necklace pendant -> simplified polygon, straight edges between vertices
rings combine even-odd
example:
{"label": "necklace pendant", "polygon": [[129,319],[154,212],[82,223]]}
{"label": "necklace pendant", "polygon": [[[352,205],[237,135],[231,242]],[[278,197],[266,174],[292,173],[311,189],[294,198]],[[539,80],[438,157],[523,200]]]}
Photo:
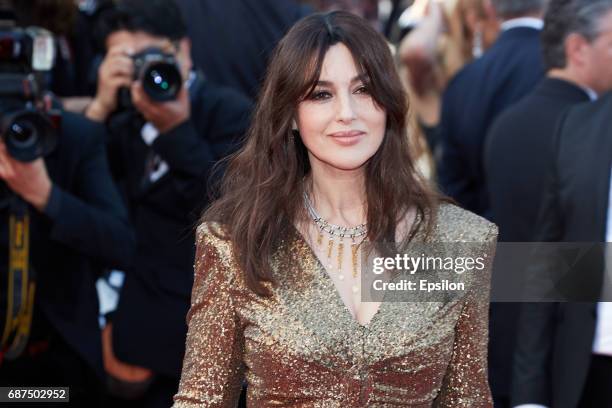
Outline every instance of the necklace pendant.
{"label": "necklace pendant", "polygon": [[333,237],[329,237],[328,243],[327,254],[327,258],[328,260],[331,259],[333,250],[334,242]]}
{"label": "necklace pendant", "polygon": [[352,292],[355,294],[359,292],[359,287],[357,285],[353,285],[352,288]]}
{"label": "necklace pendant", "polygon": [[344,280],[344,276],[343,274],[339,274],[338,277],[339,280],[342,281]]}
{"label": "necklace pendant", "polygon": [[317,246],[320,247],[322,246],[323,238],[323,234],[320,230],[318,233],[317,240]]}
{"label": "necklace pendant", "polygon": [[358,261],[359,253],[358,254],[359,246],[355,243],[351,243],[351,248],[352,274],[355,279],[357,276],[358,265]]}

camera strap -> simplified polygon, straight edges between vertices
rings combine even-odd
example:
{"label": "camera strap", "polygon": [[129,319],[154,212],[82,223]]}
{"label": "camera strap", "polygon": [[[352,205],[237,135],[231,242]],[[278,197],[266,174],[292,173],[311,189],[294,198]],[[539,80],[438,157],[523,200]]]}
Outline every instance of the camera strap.
{"label": "camera strap", "polygon": [[10,206],[9,223],[9,256],[7,310],[7,315],[2,337],[2,343],[3,357],[9,359],[16,359],[24,350],[29,338],[33,314],[35,286],[35,280],[29,262],[30,227],[28,210],[27,206],[21,199],[14,197]]}

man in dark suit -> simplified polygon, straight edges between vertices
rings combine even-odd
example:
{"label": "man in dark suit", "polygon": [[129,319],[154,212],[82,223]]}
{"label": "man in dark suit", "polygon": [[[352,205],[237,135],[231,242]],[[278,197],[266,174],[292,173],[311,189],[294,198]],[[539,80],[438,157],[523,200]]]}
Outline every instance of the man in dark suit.
{"label": "man in dark suit", "polygon": [[[512,402],[516,406],[563,408],[612,407],[612,399],[609,389],[612,376],[612,313],[609,302],[597,302],[599,295],[605,295],[604,300],[610,300],[612,282],[604,279],[604,266],[610,269],[609,261],[600,254],[591,265],[579,269],[581,283],[572,287],[578,289],[596,286],[590,293],[576,294],[581,303],[523,303],[517,333],[517,341],[514,362]],[[516,229],[515,234],[531,234],[533,241],[552,242],[597,242],[612,241],[612,215],[609,210],[612,152],[610,117],[612,110],[612,97],[608,94],[597,102],[577,105],[559,118],[556,135],[548,142],[548,170],[543,180],[539,178],[543,192],[529,198],[541,203],[534,229]],[[606,49],[612,38],[612,0],[584,0],[572,2],[566,18],[575,21],[564,43],[569,65],[572,51],[579,62],[593,64],[590,81],[581,83],[595,91],[601,92],[612,87],[612,56]],[[529,266],[527,288],[536,292],[543,279],[550,279],[550,271],[560,271],[555,255],[547,257]]]}
{"label": "man in dark suit", "polygon": [[[501,34],[493,45],[482,57],[467,65],[452,79],[444,93],[440,126],[441,157],[438,164],[439,180],[442,190],[468,209],[480,215],[490,218],[490,211],[486,189],[482,157],[486,132],[497,115],[531,91],[544,75],[539,37],[543,23],[541,19],[545,2],[538,0],[517,2],[512,0],[497,0],[492,2],[494,10],[503,21]],[[506,407],[509,403],[510,364],[504,354],[505,335],[496,330],[496,326],[503,325],[514,317],[504,306],[492,305],[490,322],[491,340],[489,352],[489,376],[493,397],[497,407]]]}
{"label": "man in dark suit", "polygon": [[520,1],[506,0],[492,0],[493,8],[499,18],[503,20],[499,37],[489,50],[480,58],[464,67],[449,83],[443,97],[440,130],[441,157],[438,164],[439,183],[444,192],[459,202],[464,208],[486,217],[490,217],[490,212],[484,179],[482,158],[485,135],[491,123],[500,112],[514,103],[531,91],[544,75],[542,64],[539,37],[542,25],[541,17],[545,0]]}
{"label": "man in dark suit", "polygon": [[[542,36],[542,48],[547,76],[532,93],[502,113],[494,122],[487,136],[484,161],[486,177],[493,219],[500,227],[500,241],[519,242],[532,241],[545,182],[546,171],[553,160],[552,153],[553,140],[559,119],[569,107],[596,98],[598,93],[602,93],[612,88],[612,72],[609,68],[610,58],[602,48],[605,40],[604,33],[611,27],[606,19],[606,12],[612,11],[612,2],[605,0],[599,8],[593,8],[593,0],[552,0],[547,11]],[[511,377],[512,351],[515,347],[517,318],[520,304],[502,303],[494,305],[493,310],[495,314],[503,313],[507,318],[493,320],[491,326],[491,337],[490,358],[493,364],[499,364],[504,373],[503,377],[507,382]]]}
{"label": "man in dark suit", "polygon": [[[99,311],[95,282],[103,267],[126,268],[130,263],[134,248],[134,237],[127,221],[127,213],[109,172],[104,145],[104,128],[77,115],[63,112],[61,119],[61,130],[56,148],[45,157],[28,163],[19,162],[8,154],[4,142],[0,142],[0,175],[4,199],[0,208],[0,215],[3,220],[0,224],[0,274],[5,285],[9,263],[9,195],[9,191],[27,203],[29,216],[30,262],[36,281],[33,319],[29,340],[18,359],[0,361],[0,383],[4,386],[70,386],[70,402],[76,406],[99,406],[100,384],[105,376],[102,365],[101,334],[98,321]],[[0,285],[4,294],[7,287]]]}
{"label": "man in dark suit", "polygon": [[[612,408],[612,395],[609,390],[612,376],[612,328],[609,324],[612,319],[611,303],[597,302],[597,294],[593,291],[588,297],[581,296],[579,303],[524,303],[519,324],[514,366],[512,404],[556,408]],[[554,159],[547,177],[535,238],[543,242],[600,242],[612,240],[612,219],[610,193],[612,154],[612,124],[609,119],[612,112],[612,95],[608,94],[597,102],[590,104],[581,104],[571,109],[559,122],[559,131],[554,142]],[[594,266],[580,270],[581,280],[598,286],[608,293],[605,300],[611,300],[612,280],[604,286],[604,261],[610,269],[610,256],[605,259],[601,253]],[[549,256],[529,268],[529,289],[538,290],[537,282],[552,271],[556,271],[556,257]],[[607,37],[612,39],[612,32],[608,28]]]}
{"label": "man in dark suit", "polygon": [[[207,186],[214,174],[213,165],[234,149],[247,130],[251,106],[247,98],[236,91],[213,84],[192,67],[189,40],[179,9],[173,0],[121,0],[115,11],[107,15],[106,56],[100,67],[98,92],[86,114],[92,118],[107,122],[109,130],[109,155],[112,172],[125,194],[136,234],[137,246],[134,264],[128,269],[117,309],[112,318],[112,346],[108,366],[114,379],[123,380],[113,383],[116,392],[133,398],[137,392],[144,395],[127,405],[140,404],[144,406],[170,406],[178,387],[186,336],[186,314],[190,304],[195,248],[195,228],[207,198]],[[156,46],[178,59],[184,83],[175,99],[157,103],[146,94],[140,81],[134,81],[134,65],[131,55]],[[117,92],[127,92],[134,107],[121,107]],[[125,388],[137,381],[141,388]],[[130,367],[124,370],[126,362]]]}
{"label": "man in dark suit", "polygon": [[[606,52],[602,48],[606,28],[606,14],[610,1],[576,0],[552,0],[549,6],[542,35],[542,46],[547,76],[531,94],[501,114],[491,127],[487,137],[484,162],[493,219],[500,228],[500,240],[514,242],[531,241],[542,194],[545,171],[551,160],[550,151],[558,120],[562,113],[572,105],[594,99],[612,88],[612,74]],[[594,7],[598,3],[602,5],[598,8]]]}
{"label": "man in dark suit", "polygon": [[277,43],[294,23],[311,12],[311,8],[301,4],[295,0],[176,0],[182,12],[193,45],[192,52],[194,63],[202,69],[205,74],[212,82],[239,90],[254,100],[263,80],[269,56]]}

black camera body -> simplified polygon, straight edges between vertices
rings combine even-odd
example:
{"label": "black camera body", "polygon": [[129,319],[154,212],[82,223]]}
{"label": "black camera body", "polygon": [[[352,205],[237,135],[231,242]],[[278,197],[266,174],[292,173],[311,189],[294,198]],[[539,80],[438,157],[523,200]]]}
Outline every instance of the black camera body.
{"label": "black camera body", "polygon": [[6,145],[8,153],[16,160],[29,162],[46,155],[53,151],[57,143],[57,136],[60,124],[59,113],[51,109],[50,103],[44,101],[44,74],[52,69],[55,55],[53,37],[48,31],[33,27],[25,29],[8,26],[0,26],[0,136]]}
{"label": "black camera body", "polygon": [[5,67],[26,71],[28,67],[33,67],[34,47],[35,38],[32,31],[28,31],[20,28],[4,29],[0,29],[0,66]]}
{"label": "black camera body", "polygon": [[134,79],[138,80],[142,83],[143,89],[152,100],[160,102],[175,100],[180,90],[183,83],[179,65],[174,55],[164,52],[160,49],[155,47],[150,47],[132,56],[134,67]]}

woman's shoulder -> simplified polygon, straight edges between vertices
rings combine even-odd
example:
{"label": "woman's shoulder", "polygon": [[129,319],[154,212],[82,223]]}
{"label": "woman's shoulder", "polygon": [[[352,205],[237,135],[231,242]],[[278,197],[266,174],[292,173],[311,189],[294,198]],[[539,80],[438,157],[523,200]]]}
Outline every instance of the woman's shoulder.
{"label": "woman's shoulder", "polygon": [[484,218],[450,203],[442,203],[438,206],[437,213],[436,222],[434,230],[434,240],[441,242],[488,242],[496,239],[498,232],[497,226]]}
{"label": "woman's shoulder", "polygon": [[218,222],[212,221],[205,221],[200,223],[197,227],[196,232],[196,244],[205,244],[217,247],[220,246],[225,245],[229,243],[229,239],[227,235],[227,230],[223,224]]}
{"label": "woman's shoulder", "polygon": [[231,242],[227,235],[227,231],[222,223],[214,222],[201,222],[196,229],[196,243],[197,251],[196,268],[198,267],[198,263],[203,261],[203,258],[209,258],[209,262],[211,261],[227,270],[235,270],[234,257]]}

